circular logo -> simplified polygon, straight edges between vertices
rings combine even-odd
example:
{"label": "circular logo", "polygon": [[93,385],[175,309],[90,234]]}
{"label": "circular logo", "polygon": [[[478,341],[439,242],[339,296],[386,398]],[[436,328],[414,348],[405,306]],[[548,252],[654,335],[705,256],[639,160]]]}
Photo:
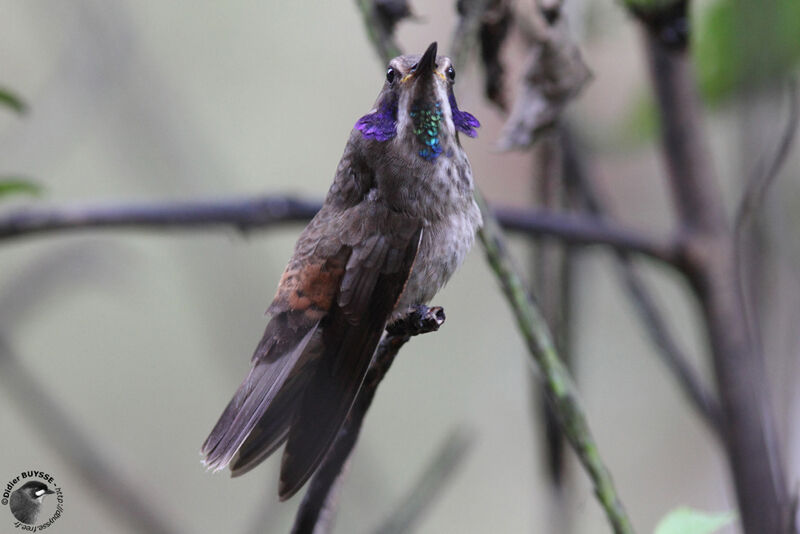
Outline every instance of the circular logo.
{"label": "circular logo", "polygon": [[62,490],[51,474],[38,470],[27,470],[21,472],[8,481],[3,488],[1,504],[8,507],[14,527],[23,531],[41,531],[51,526],[63,513],[64,496]]}

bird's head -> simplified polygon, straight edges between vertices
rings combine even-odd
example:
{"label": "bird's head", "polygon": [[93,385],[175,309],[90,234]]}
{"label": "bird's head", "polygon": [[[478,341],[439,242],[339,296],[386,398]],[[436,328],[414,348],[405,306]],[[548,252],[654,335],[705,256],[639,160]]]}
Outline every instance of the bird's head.
{"label": "bird's head", "polygon": [[30,481],[21,486],[18,491],[30,499],[41,503],[45,495],[56,493],[49,489],[46,484],[39,481]]}
{"label": "bird's head", "polygon": [[456,75],[451,59],[445,56],[437,56],[437,43],[433,42],[422,55],[404,55],[392,59],[387,67],[386,81],[372,111],[358,120],[355,126],[365,138],[381,142],[396,139],[412,148],[419,157],[433,162],[441,155],[449,156],[447,145],[451,142],[457,142],[457,131],[474,138],[478,133],[474,130],[481,125],[474,116],[458,109],[453,91]]}

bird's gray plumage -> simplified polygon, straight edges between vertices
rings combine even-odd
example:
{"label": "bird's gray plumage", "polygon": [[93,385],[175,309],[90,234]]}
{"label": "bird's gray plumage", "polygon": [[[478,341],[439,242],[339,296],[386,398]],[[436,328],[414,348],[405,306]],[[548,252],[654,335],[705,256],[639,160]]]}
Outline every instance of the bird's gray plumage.
{"label": "bird's gray plumage", "polygon": [[209,468],[220,469],[229,465],[234,476],[245,473],[265,459],[285,441],[279,493],[283,500],[294,494],[315,471],[344,422],[360,388],[373,353],[387,322],[404,315],[410,307],[429,302],[462,262],[473,243],[475,232],[482,220],[474,198],[471,168],[459,141],[458,131],[474,131],[456,127],[455,112],[471,118],[470,128],[479,125],[472,115],[456,110],[452,87],[454,72],[449,58],[436,55],[435,42],[423,56],[401,56],[390,61],[388,77],[371,113],[360,120],[350,136],[324,204],[300,236],[269,311],[272,317],[252,359],[253,367],[207,439],[201,451]]}

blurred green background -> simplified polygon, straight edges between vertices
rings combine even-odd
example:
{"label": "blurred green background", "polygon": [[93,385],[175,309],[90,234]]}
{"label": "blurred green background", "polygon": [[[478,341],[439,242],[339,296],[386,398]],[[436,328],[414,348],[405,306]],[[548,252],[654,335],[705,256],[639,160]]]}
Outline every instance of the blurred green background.
{"label": "blurred green background", "polygon": [[[22,117],[0,110],[0,173],[30,176],[43,187],[42,198],[5,200],[1,210],[31,203],[57,204],[244,196],[272,192],[323,198],[353,123],[371,107],[383,81],[383,69],[365,37],[360,16],[351,2],[165,2],[0,0],[0,84],[23,96],[31,110]],[[197,450],[245,373],[265,322],[264,313],[301,226],[291,226],[242,236],[233,230],[169,232],[110,230],[0,242],[0,331],[28,370],[129,481],[180,532],[287,532],[300,499],[277,503],[277,456],[241,480],[204,471]],[[475,444],[449,485],[418,526],[425,533],[558,532],[537,427],[532,424],[528,357],[478,246],[434,303],[445,308],[449,320],[439,333],[414,339],[403,351],[381,387],[370,412],[341,495],[337,532],[369,532],[394,510],[446,436],[462,424],[474,432]],[[698,421],[655,355],[617,281],[611,256],[598,248],[582,253],[576,311],[578,380],[596,437],[638,531],[648,533],[666,512],[683,503],[709,511],[735,508],[725,461],[710,432]],[[672,229],[670,205],[654,140],[646,128],[649,86],[637,28],[618,4],[589,1],[568,5],[594,80],[572,112],[574,124],[593,149],[593,167],[625,223],[661,235]],[[800,436],[786,424],[797,416],[799,244],[796,231],[800,158],[796,149],[769,198],[765,224],[778,252],[771,280],[768,350],[791,481],[800,473]],[[65,491],[65,515],[51,528],[54,533],[129,532],[131,528],[106,509],[59,452],[60,442],[42,434],[7,391],[0,391],[0,481],[28,468],[51,472]],[[458,73],[458,103],[483,121],[478,140],[464,140],[478,184],[495,204],[524,205],[532,198],[530,154],[502,154],[494,148],[504,118],[482,101],[480,68],[473,64]],[[786,111],[785,95],[778,92],[746,114],[737,103],[720,104],[707,124],[723,187],[733,207],[751,155],[776,144]],[[674,325],[706,378],[705,341],[697,331],[695,307],[672,272],[644,265]],[[406,51],[419,53],[434,39],[446,53],[456,19],[451,2],[414,3],[421,22],[401,25],[397,38]],[[578,534],[608,531],[583,472],[573,461],[567,511]],[[506,49],[512,89],[522,68],[524,45],[517,36]],[[527,261],[526,243],[514,241],[520,265]],[[0,531],[12,531],[7,509],[0,518]]]}

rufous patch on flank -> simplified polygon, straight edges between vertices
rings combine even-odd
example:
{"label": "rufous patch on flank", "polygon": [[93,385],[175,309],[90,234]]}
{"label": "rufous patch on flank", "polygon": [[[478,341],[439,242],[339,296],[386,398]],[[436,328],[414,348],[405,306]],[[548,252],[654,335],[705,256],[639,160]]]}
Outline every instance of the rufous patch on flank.
{"label": "rufous patch on flank", "polygon": [[322,315],[329,310],[334,298],[338,292],[340,282],[345,270],[346,258],[339,255],[320,263],[301,265],[296,264],[288,266],[281,279],[276,296],[276,300],[284,302],[292,310]]}

